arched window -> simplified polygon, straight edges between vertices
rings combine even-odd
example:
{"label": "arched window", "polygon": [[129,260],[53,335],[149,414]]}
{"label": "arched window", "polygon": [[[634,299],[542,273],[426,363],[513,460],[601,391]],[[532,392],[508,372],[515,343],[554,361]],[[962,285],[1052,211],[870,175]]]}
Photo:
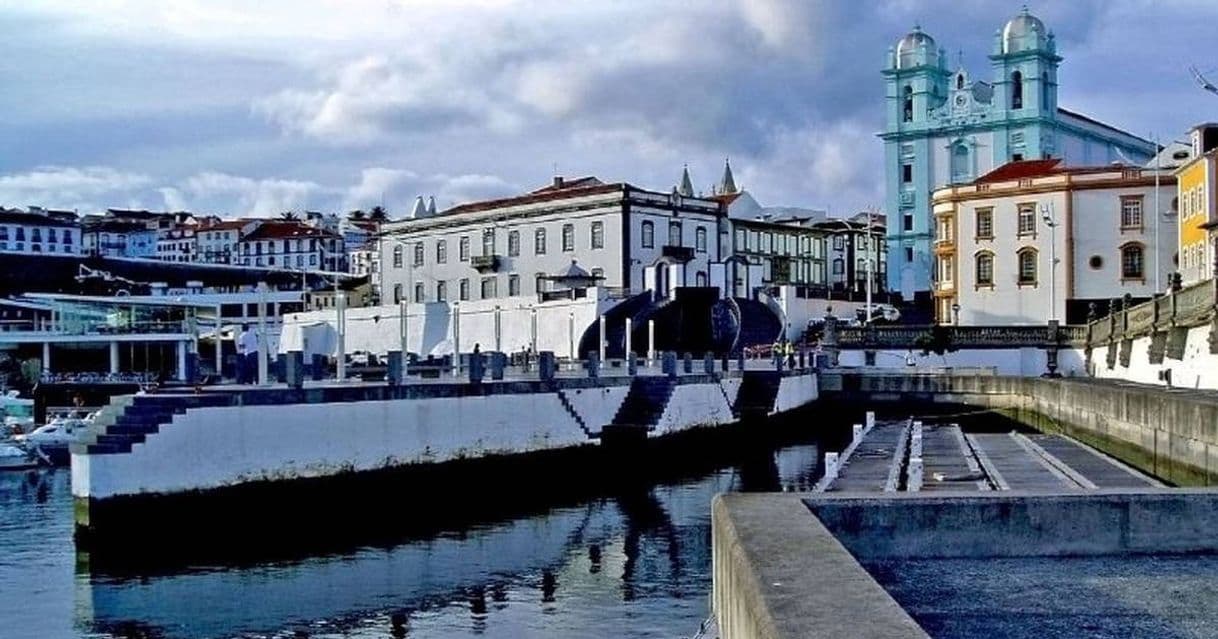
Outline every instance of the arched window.
{"label": "arched window", "polygon": [[978,253],[975,258],[975,281],[977,286],[993,286],[994,282],[994,258],[993,254],[987,251]]}
{"label": "arched window", "polygon": [[682,246],[682,226],[680,222],[669,222],[668,243],[671,246]]}
{"label": "arched window", "polygon": [[1042,109],[1046,111],[1051,110],[1051,92],[1049,78],[1047,71],[1042,73],[1041,86]]}
{"label": "arched window", "polygon": [[963,72],[957,75],[956,82],[956,88],[959,90],[964,88],[964,83],[965,81]]}
{"label": "arched window", "polygon": [[641,227],[641,246],[644,248],[654,248],[654,224],[650,221],[643,221]]}
{"label": "arched window", "polygon": [[1011,76],[1011,109],[1021,109],[1023,106],[1023,77],[1021,71],[1014,71]]}
{"label": "arched window", "polygon": [[951,163],[952,182],[966,181],[971,174],[971,170],[968,146],[962,142],[954,146],[952,150]]}
{"label": "arched window", "polygon": [[400,245],[395,245],[393,252],[393,268],[403,268],[403,247]]}
{"label": "arched window", "polygon": [[1018,263],[1018,283],[1021,285],[1033,285],[1037,284],[1038,276],[1037,252],[1035,248],[1027,247],[1019,251],[1017,255]]}
{"label": "arched window", "polygon": [[913,104],[912,89],[909,85],[905,85],[903,92],[903,122],[911,122],[913,119]]}
{"label": "arched window", "polygon": [[695,239],[695,248],[697,252],[704,253],[707,251],[707,232],[705,227],[700,226],[696,228]]}
{"label": "arched window", "polygon": [[1123,280],[1134,279],[1140,280],[1145,278],[1144,269],[1144,250],[1142,245],[1138,243],[1130,243],[1121,247],[1121,271]]}
{"label": "arched window", "polygon": [[707,273],[699,270],[696,274],[696,286],[701,287],[705,287],[709,285],[709,282]]}

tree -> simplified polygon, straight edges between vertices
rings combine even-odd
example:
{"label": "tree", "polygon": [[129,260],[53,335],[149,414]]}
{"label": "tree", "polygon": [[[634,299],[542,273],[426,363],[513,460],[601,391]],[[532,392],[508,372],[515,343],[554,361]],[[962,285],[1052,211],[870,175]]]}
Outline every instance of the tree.
{"label": "tree", "polygon": [[286,221],[294,221],[299,219],[298,215],[292,211],[288,211],[281,213],[280,218]]}
{"label": "tree", "polygon": [[369,219],[379,222],[382,222],[388,219],[388,213],[382,206],[378,205],[372,208],[368,215]]}
{"label": "tree", "polygon": [[366,215],[364,211],[360,209],[356,209],[348,212],[348,218],[351,220],[356,220],[356,221],[364,219]]}

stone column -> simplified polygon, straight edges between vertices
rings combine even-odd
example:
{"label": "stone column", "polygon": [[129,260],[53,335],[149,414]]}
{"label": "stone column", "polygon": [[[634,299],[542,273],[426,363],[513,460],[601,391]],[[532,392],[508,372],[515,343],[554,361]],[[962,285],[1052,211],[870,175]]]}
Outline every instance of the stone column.
{"label": "stone column", "polygon": [[[187,343],[184,341],[178,341],[176,344],[176,379],[183,382],[187,382],[187,364],[186,360],[187,350]],[[265,368],[265,363],[263,363],[261,368]],[[260,376],[263,374],[260,369]],[[262,381],[262,376],[259,381]]]}
{"label": "stone column", "polygon": [[120,357],[119,344],[116,340],[109,343],[109,370],[111,374],[118,374],[120,371]]}
{"label": "stone column", "polygon": [[43,372],[51,372],[51,344],[48,342],[44,342],[42,349],[42,360],[41,364]]}
{"label": "stone column", "polygon": [[624,353],[627,358],[633,358],[634,356],[632,348],[632,321],[629,317],[624,320],[625,331],[624,346]]}

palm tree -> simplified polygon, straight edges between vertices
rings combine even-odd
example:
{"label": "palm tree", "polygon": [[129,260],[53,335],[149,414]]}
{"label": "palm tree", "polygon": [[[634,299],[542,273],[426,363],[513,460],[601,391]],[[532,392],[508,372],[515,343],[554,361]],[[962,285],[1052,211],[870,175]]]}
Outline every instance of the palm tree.
{"label": "palm tree", "polygon": [[348,217],[351,220],[356,220],[356,221],[364,219],[366,215],[364,211],[360,209],[356,209],[349,212]]}
{"label": "palm tree", "polygon": [[292,211],[288,211],[281,213],[280,218],[285,221],[294,221],[299,219],[297,214]]}
{"label": "palm tree", "polygon": [[387,220],[389,216],[387,211],[382,206],[378,205],[372,208],[368,215],[369,219],[379,222]]}

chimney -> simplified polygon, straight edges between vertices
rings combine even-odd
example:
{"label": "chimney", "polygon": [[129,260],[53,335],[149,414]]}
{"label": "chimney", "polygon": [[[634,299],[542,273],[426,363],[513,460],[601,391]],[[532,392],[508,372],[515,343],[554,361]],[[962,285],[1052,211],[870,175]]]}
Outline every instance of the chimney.
{"label": "chimney", "polygon": [[555,175],[553,179],[553,187],[557,189],[563,188],[564,184],[564,180],[562,176]]}

